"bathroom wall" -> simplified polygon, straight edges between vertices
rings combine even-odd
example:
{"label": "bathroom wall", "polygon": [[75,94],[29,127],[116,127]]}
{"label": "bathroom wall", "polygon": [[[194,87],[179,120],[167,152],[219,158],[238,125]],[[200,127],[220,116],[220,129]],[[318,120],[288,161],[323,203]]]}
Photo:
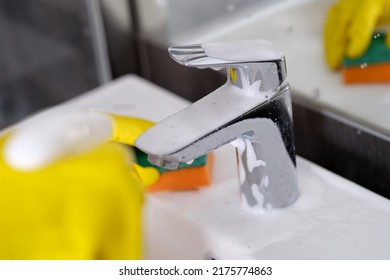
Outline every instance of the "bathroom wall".
{"label": "bathroom wall", "polygon": [[99,55],[97,49],[96,24],[99,17],[94,1],[42,0],[0,0],[0,129],[19,120],[24,116],[39,109],[56,104],[84,92],[101,84],[109,78],[109,72],[104,63],[104,53]]}

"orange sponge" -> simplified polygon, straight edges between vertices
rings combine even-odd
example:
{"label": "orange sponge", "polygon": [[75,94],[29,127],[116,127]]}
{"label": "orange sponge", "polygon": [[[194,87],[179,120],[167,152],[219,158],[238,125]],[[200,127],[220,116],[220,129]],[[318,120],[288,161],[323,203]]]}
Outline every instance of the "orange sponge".
{"label": "orange sponge", "polygon": [[388,63],[383,63],[373,64],[363,67],[360,66],[350,67],[342,69],[343,79],[345,84],[360,83],[373,83],[386,82],[390,82],[390,62]]}
{"label": "orange sponge", "polygon": [[210,152],[207,156],[206,164],[201,166],[189,167],[171,171],[165,172],[160,174],[159,180],[154,184],[150,186],[145,190],[148,192],[173,191],[194,190],[202,187],[206,187],[211,184],[213,155]]}
{"label": "orange sponge", "polygon": [[135,153],[138,164],[144,167],[153,167],[159,170],[160,174],[159,180],[154,184],[146,188],[146,192],[173,191],[193,190],[196,189],[209,186],[211,183],[212,172],[213,154],[210,153],[194,160],[192,164],[181,163],[178,170],[168,170],[152,164],[147,160],[147,155],[138,149],[135,149]]}
{"label": "orange sponge", "polygon": [[390,82],[390,48],[386,44],[386,34],[382,33],[375,33],[372,39],[369,47],[365,53],[360,57],[354,59],[346,58],[343,59],[343,66],[342,73],[344,82],[348,84],[353,83],[367,83]]}

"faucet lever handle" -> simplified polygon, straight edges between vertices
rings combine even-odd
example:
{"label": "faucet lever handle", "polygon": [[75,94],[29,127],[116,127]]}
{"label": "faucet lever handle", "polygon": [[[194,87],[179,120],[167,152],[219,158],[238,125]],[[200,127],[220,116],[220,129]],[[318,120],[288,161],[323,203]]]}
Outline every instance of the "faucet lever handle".
{"label": "faucet lever handle", "polygon": [[243,41],[199,44],[178,46],[173,46],[168,49],[170,56],[177,62],[182,65],[189,67],[196,67],[201,69],[208,68],[219,70],[223,68],[227,68],[227,76],[233,84],[241,88],[247,83],[252,84],[256,81],[261,80],[260,90],[276,90],[284,81],[287,73],[286,68],[284,54],[280,49],[268,41],[262,40],[253,40],[249,41]]}

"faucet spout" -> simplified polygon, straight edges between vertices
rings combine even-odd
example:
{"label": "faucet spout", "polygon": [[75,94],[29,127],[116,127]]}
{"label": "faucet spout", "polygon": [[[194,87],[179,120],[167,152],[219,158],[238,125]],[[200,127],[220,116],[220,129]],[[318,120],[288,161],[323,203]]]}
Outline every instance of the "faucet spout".
{"label": "faucet spout", "polygon": [[[236,148],[238,160],[239,182],[243,205],[249,209],[265,209],[286,207],[294,202],[298,198],[299,194],[296,175],[295,150],[289,85],[285,80],[284,57],[278,60],[267,62],[265,68],[258,62],[254,68],[248,67],[241,61],[237,67],[229,65],[228,72],[228,79],[226,84],[183,110],[165,119],[141,135],[136,141],[136,146],[149,155],[149,161],[169,169],[176,169],[180,162],[188,162],[213,150],[225,144],[232,143]],[[262,87],[263,81],[254,79],[257,70],[271,69],[267,72],[263,71],[261,77],[269,77],[273,72],[276,76],[271,83],[266,83],[267,91]],[[276,64],[276,68],[269,67]]]}

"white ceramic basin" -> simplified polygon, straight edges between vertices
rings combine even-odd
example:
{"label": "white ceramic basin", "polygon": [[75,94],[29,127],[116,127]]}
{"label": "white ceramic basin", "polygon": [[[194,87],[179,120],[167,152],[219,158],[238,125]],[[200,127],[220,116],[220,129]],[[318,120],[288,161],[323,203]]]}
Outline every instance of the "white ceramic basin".
{"label": "white ceramic basin", "polygon": [[[144,214],[145,236],[145,256],[150,259],[201,259],[205,258],[228,259],[390,259],[390,201],[299,157],[297,160],[299,185],[301,196],[293,206],[283,209],[267,211],[260,213],[248,213],[241,208],[235,155],[233,147],[226,145],[215,152],[215,164],[213,170],[213,183],[210,187],[195,191],[179,192],[175,193],[169,192],[147,195]],[[70,102],[75,106],[94,108],[119,114],[136,116],[157,121],[189,105],[182,99],[135,76],[128,76]]]}
{"label": "white ceramic basin", "polygon": [[299,157],[297,161],[298,171],[298,178],[301,195],[297,202],[291,207],[259,213],[247,213],[240,205],[239,187],[235,167],[235,154],[232,148],[227,146],[216,151],[213,184],[210,188],[196,191],[177,193],[161,193],[148,196],[145,211],[147,257],[151,259],[200,259],[204,258],[227,259],[390,259],[390,201],[336,175]]}

